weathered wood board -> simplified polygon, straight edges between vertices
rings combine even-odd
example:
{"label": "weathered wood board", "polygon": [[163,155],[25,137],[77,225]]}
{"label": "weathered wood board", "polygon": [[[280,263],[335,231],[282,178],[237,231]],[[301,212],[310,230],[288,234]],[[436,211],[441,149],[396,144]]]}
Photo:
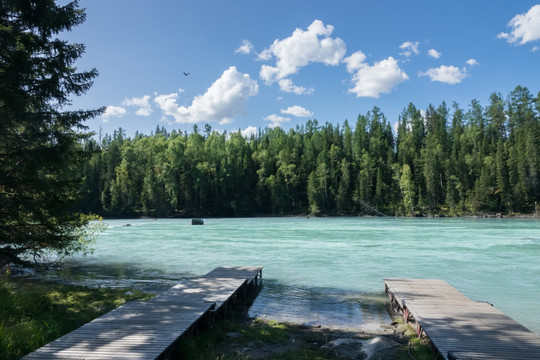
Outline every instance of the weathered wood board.
{"label": "weathered wood board", "polygon": [[241,291],[246,284],[255,282],[261,275],[262,267],[221,267],[215,269],[204,277],[183,281],[148,301],[133,301],[125,304],[36,350],[23,358],[26,359],[155,359],[165,352],[174,342],[202,319],[211,316],[211,312],[221,309]]}
{"label": "weathered wood board", "polygon": [[486,302],[476,302],[468,298],[443,280],[433,279],[384,279],[386,290],[392,300],[396,302],[405,314],[409,313],[420,326],[419,330],[424,332],[445,359],[540,359],[540,337]]}

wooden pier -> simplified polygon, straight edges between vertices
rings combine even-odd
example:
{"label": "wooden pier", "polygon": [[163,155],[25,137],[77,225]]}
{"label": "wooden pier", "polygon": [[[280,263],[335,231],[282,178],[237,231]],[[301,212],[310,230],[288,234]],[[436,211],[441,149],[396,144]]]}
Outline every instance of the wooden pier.
{"label": "wooden pier", "polygon": [[106,314],[57,339],[23,358],[27,359],[155,359],[165,354],[175,341],[203,320],[211,321],[216,312],[225,311],[228,304],[235,301],[239,294],[246,291],[249,285],[257,285],[261,283],[262,267],[218,267],[203,277],[183,281],[150,300],[129,302]]}
{"label": "wooden pier", "polygon": [[447,360],[465,360],[504,359],[513,360],[540,359],[540,337],[487,303],[473,301],[442,280],[426,279],[384,279],[385,289],[395,310],[402,312],[407,322],[415,320],[418,336],[426,335],[431,341],[443,358]]}

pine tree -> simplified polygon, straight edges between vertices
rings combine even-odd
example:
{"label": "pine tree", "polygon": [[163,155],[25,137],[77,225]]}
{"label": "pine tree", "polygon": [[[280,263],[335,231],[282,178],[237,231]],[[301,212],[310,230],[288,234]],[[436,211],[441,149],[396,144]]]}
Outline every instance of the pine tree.
{"label": "pine tree", "polygon": [[410,167],[408,164],[404,164],[399,181],[401,191],[403,200],[403,205],[405,212],[410,214],[410,216],[414,216],[414,207],[413,203],[414,195],[414,184],[412,180],[412,175]]}
{"label": "pine tree", "polygon": [[97,73],[95,69],[79,73],[73,64],[83,54],[85,47],[81,44],[71,44],[55,37],[62,31],[68,31],[85,20],[84,10],[79,9],[76,1],[61,7],[56,5],[53,0],[2,0],[0,4],[0,237],[0,267],[6,262],[18,260],[22,256],[29,255],[37,259],[45,250],[55,250],[66,254],[83,249],[84,245],[78,230],[87,223],[87,218],[72,212],[71,208],[79,196],[77,192],[81,184],[80,166],[88,157],[81,147],[81,140],[87,138],[83,121],[99,114],[103,109],[87,111],[63,111],[63,107],[70,104],[70,96],[83,94],[90,88]]}
{"label": "pine tree", "polygon": [[427,130],[426,143],[425,147],[422,152],[423,153],[424,175],[426,186],[426,193],[430,211],[436,211],[444,202],[445,188],[445,166],[447,158],[448,148],[448,136],[446,130],[446,124],[448,111],[444,102],[436,110],[430,105],[426,112],[426,126]]}

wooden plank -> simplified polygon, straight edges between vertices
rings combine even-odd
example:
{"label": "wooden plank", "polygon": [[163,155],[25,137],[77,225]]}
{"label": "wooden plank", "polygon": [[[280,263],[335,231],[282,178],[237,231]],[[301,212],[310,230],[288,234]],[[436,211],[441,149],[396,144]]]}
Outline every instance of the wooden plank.
{"label": "wooden plank", "polygon": [[203,276],[203,278],[239,278],[244,279],[248,281],[248,283],[256,280],[257,276],[261,277],[263,267],[257,266],[241,266],[237,267],[227,266],[223,266],[215,269]]}
{"label": "wooden plank", "polygon": [[[197,309],[193,305],[187,306],[154,302],[150,301],[146,302],[138,302],[139,308],[130,304],[128,308],[134,316],[126,317],[127,311],[113,311],[84,325],[80,328],[63,336],[47,345],[26,356],[25,359],[72,358],[88,358],[88,354],[92,354],[92,358],[137,359],[156,358],[194,323],[212,308],[212,304],[201,302]],[[155,311],[161,312],[162,317],[155,317]],[[109,324],[113,327],[103,327],[102,324]],[[143,325],[149,323],[154,325],[150,327]]]}
{"label": "wooden plank", "polygon": [[225,306],[245,285],[261,276],[262,267],[221,267],[215,269],[202,278],[183,281],[148,301],[133,301],[125,304],[65,335],[24,357],[24,359],[156,359],[175,341],[210,312]]}
{"label": "wooden plank", "polygon": [[540,337],[487,303],[473,301],[442,280],[436,279],[385,279],[384,283],[388,293],[397,303],[402,311],[408,311],[412,316],[445,359],[527,359],[540,358]]}
{"label": "wooden plank", "polygon": [[200,279],[194,279],[183,281],[155,298],[155,302],[168,302],[177,297],[184,297],[197,300],[198,302],[215,303],[215,310],[221,309],[224,304],[242,287],[246,284],[246,280],[233,278],[212,278],[210,279],[202,278]]}

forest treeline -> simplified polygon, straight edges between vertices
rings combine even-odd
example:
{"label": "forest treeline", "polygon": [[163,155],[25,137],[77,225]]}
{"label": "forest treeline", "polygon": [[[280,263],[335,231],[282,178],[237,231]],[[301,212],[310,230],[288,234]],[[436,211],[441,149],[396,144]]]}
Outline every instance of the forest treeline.
{"label": "forest treeline", "polygon": [[86,196],[81,206],[81,211],[109,216],[244,216],[264,214],[380,214],[410,216],[533,213],[540,196],[539,172],[540,166],[540,94],[535,98],[527,88],[519,86],[505,98],[499,93],[492,93],[485,107],[474,99],[465,111],[455,103],[450,107],[444,102],[437,107],[431,106],[423,113],[411,103],[400,114],[396,132],[378,107],[359,117],[354,125],[346,121],[341,125],[320,124],[315,120],[308,120],[304,125],[285,131],[278,127],[260,130],[257,135],[245,139],[240,132],[218,133],[208,125],[202,130],[195,126],[192,133],[171,131],[159,128],[150,136],[138,134],[129,139],[121,129],[99,140],[86,140],[85,149],[96,153],[83,168]]}

